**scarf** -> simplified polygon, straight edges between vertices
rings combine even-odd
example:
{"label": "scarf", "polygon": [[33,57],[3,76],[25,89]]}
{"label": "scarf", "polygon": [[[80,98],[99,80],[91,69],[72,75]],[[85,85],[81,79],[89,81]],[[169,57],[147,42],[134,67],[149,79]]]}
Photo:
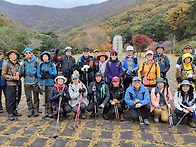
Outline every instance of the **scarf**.
{"label": "scarf", "polygon": [[106,62],[101,62],[100,60],[99,65],[99,72],[103,73],[101,74],[104,75],[106,66]]}

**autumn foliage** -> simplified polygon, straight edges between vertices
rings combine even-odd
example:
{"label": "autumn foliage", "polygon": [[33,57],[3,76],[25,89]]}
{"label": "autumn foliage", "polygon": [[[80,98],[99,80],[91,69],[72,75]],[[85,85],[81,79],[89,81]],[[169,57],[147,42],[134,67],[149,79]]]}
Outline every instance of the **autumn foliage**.
{"label": "autumn foliage", "polygon": [[139,50],[141,54],[141,51],[148,47],[153,41],[153,40],[148,37],[148,36],[140,34],[137,34],[132,36],[133,40],[132,43],[134,43],[132,44],[136,46],[137,54],[138,54]]}
{"label": "autumn foliage", "polygon": [[167,19],[170,25],[172,30],[178,30],[182,29],[183,24],[188,18],[188,14],[190,11],[190,6],[189,4],[181,3],[179,4],[175,7],[169,11],[168,17]]}

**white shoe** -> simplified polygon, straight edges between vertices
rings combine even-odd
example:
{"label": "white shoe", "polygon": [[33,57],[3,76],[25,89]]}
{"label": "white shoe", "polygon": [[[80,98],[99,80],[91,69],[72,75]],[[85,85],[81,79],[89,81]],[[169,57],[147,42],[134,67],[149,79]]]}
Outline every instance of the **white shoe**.
{"label": "white shoe", "polygon": [[159,122],[159,118],[158,117],[154,117],[154,122],[158,123]]}
{"label": "white shoe", "polygon": [[149,125],[149,123],[148,119],[144,119],[144,123],[145,125]]}

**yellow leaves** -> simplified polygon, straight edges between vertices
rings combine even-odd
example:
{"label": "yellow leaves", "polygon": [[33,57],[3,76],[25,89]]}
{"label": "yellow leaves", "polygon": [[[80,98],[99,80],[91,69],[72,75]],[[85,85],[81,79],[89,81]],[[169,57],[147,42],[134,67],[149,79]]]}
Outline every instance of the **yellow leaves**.
{"label": "yellow leaves", "polygon": [[179,4],[174,8],[170,10],[168,14],[168,18],[167,19],[171,27],[171,29],[176,30],[182,29],[183,23],[188,19],[187,15],[190,11],[190,6],[189,4],[181,3]]}

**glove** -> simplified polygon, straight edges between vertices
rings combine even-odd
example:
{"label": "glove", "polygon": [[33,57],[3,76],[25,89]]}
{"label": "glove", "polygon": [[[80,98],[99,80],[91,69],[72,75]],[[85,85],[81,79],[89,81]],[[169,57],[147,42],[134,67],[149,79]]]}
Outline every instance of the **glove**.
{"label": "glove", "polygon": [[96,90],[96,86],[93,86],[92,89],[92,91],[95,91]]}
{"label": "glove", "polygon": [[186,77],[191,78],[193,77],[192,74],[187,74],[189,75]]}
{"label": "glove", "polygon": [[83,71],[89,72],[88,71],[88,69],[91,67],[89,65],[85,65],[80,69]]}
{"label": "glove", "polygon": [[99,105],[102,107],[100,108],[104,108],[104,104]]}
{"label": "glove", "polygon": [[176,68],[180,68],[180,65],[178,64],[176,64]]}
{"label": "glove", "polygon": [[157,108],[160,109],[161,109],[161,105],[158,105]]}
{"label": "glove", "polygon": [[60,93],[57,95],[62,96],[64,95],[64,92],[62,90],[58,92]]}
{"label": "glove", "polygon": [[86,89],[84,88],[80,88],[79,91],[79,93],[85,93],[86,91]]}

